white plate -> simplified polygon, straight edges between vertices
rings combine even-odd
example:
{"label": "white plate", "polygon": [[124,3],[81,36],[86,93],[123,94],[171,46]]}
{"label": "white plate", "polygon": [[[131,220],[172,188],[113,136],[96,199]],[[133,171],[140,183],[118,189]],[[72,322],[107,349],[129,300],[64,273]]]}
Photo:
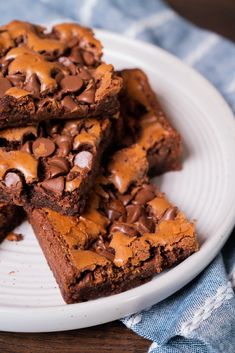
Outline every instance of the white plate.
{"label": "white plate", "polygon": [[146,71],[165,109],[184,138],[185,148],[185,159],[182,171],[168,173],[158,180],[161,188],[187,215],[190,219],[198,219],[197,228],[201,246],[200,251],[169,271],[155,277],[151,282],[120,294],[80,304],[66,305],[61,298],[57,285],[28,224],[24,224],[20,229],[25,237],[23,241],[16,243],[4,241],[0,249],[0,330],[26,332],[42,332],[75,329],[100,324],[120,318],[145,308],[164,299],[179,289],[195,277],[216,255],[228,237],[234,223],[235,215],[235,126],[233,115],[226,103],[211,85],[197,73],[169,54],[151,45],[127,39],[118,35],[97,30],[97,35],[104,42],[106,59],[118,68],[129,67],[141,67]]}

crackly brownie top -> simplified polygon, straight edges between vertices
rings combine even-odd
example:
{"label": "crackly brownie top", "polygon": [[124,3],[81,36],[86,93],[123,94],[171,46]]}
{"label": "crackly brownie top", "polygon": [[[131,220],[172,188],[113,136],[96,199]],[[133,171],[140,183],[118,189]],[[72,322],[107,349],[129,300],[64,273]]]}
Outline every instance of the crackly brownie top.
{"label": "crackly brownie top", "polygon": [[101,62],[102,52],[102,48],[101,44],[94,36],[92,30],[86,28],[74,23],[64,23],[54,26],[49,32],[43,27],[29,23],[20,21],[13,21],[6,25],[0,27],[0,98],[10,96],[16,99],[23,99],[30,96],[37,100],[40,99],[37,109],[42,108],[47,102],[47,96],[52,97],[61,103],[63,107],[69,111],[75,111],[78,104],[90,104],[95,103],[111,95],[116,95],[121,86],[121,80],[113,75],[113,67]]}
{"label": "crackly brownie top", "polygon": [[169,134],[178,134],[167,121],[164,113],[160,106],[156,96],[151,87],[145,73],[140,69],[126,69],[119,72],[123,79],[123,88],[120,95],[121,107],[121,113],[124,118],[126,127],[129,133],[126,139],[126,144],[130,144],[130,138],[132,142],[136,142],[146,150],[151,150],[160,141],[169,136]]}
{"label": "crackly brownie top", "polygon": [[57,195],[61,195],[65,192],[71,192],[76,189],[85,181],[86,177],[92,169],[99,150],[99,145],[110,127],[110,119],[106,118],[100,120],[88,119],[71,120],[63,123],[49,123],[41,124],[37,127],[31,126],[0,131],[0,180],[6,188],[16,188],[20,191],[23,187],[25,183],[30,184],[36,184],[44,189]]}
{"label": "crackly brownie top", "polygon": [[181,242],[191,252],[197,250],[197,243],[195,237],[195,225],[187,221],[183,213],[169,202],[146,177],[147,167],[147,160],[140,146],[135,145],[123,149],[114,154],[106,170],[97,180],[93,191],[87,203],[87,210],[79,217],[62,216],[56,212],[47,209],[43,209],[49,222],[52,226],[68,257],[73,265],[79,273],[89,270],[93,271],[97,266],[115,265],[116,267],[135,266],[153,256],[153,248],[164,247],[166,252],[171,250]]}
{"label": "crackly brownie top", "polygon": [[143,261],[150,259],[154,256],[154,248],[159,248],[164,247],[164,251],[170,251],[182,241],[191,253],[197,249],[197,243],[195,239],[195,225],[186,220],[184,214],[175,207],[156,189],[154,185],[147,182],[132,188],[125,195],[121,194],[114,188],[110,184],[106,178],[101,178],[97,186],[95,191],[89,201],[89,206],[81,217],[62,216],[56,212],[48,209],[42,209],[46,214],[47,218],[63,246],[68,257],[73,265],[79,273],[86,271],[93,271],[98,266],[132,267],[137,266]]}

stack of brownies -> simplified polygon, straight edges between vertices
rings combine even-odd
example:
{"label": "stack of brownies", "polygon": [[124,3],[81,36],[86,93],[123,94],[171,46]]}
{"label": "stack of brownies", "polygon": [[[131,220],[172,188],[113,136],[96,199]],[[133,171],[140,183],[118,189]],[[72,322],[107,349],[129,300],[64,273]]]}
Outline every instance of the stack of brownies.
{"label": "stack of brownies", "polygon": [[115,72],[113,66],[102,61],[102,45],[94,36],[92,31],[77,24],[67,23],[55,25],[49,33],[41,26],[19,21],[14,21],[0,28],[0,229],[1,239],[24,217],[24,209],[61,290],[64,300],[68,303],[83,301],[123,291],[148,281],[157,273],[183,260],[198,249],[194,224],[188,221],[179,209],[171,204],[148,178],[170,170],[181,169],[181,138],[169,122],[161,108],[145,74],[139,69],[131,69]]}

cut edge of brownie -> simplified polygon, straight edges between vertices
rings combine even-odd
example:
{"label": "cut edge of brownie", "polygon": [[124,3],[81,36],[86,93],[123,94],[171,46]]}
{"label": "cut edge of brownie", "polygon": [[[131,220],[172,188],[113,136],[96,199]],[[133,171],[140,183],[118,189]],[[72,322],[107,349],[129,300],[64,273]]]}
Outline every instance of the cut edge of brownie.
{"label": "cut edge of brownie", "polygon": [[23,219],[24,219],[25,215],[23,208],[14,205],[6,204],[0,204],[0,242],[4,239],[7,234],[12,231],[15,227],[19,225]]}

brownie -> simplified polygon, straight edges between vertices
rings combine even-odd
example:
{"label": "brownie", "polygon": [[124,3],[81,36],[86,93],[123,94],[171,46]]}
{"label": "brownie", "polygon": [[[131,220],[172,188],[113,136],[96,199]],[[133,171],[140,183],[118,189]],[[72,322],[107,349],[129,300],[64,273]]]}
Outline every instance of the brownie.
{"label": "brownie", "polygon": [[16,226],[20,224],[24,217],[24,212],[22,208],[17,206],[2,203],[1,205],[0,203],[0,242],[4,239],[7,234],[13,230]]}
{"label": "brownie", "polygon": [[114,73],[113,66],[102,62],[102,45],[94,36],[92,30],[73,23],[64,23],[56,25],[49,31],[38,25],[20,21],[14,21],[0,27],[0,128],[17,127],[38,123],[40,120],[78,118],[100,116],[104,114],[115,114],[119,106],[117,95],[122,85],[122,79]]}
{"label": "brownie", "polygon": [[[122,146],[129,145],[134,142],[139,144],[146,151],[148,158],[150,175],[157,175],[172,170],[177,170],[181,168],[182,144],[180,136],[167,117],[160,105],[157,98],[150,85],[147,77],[143,71],[139,69],[127,69],[119,72],[123,79],[123,88],[120,94],[121,112],[123,119],[120,119],[120,124],[123,124],[125,129],[125,139],[120,139],[122,142]],[[120,135],[122,130],[120,127]]]}
{"label": "brownie", "polygon": [[31,223],[51,269],[57,281],[64,299],[68,304],[92,299],[121,292],[141,284],[149,280],[156,274],[182,261],[198,249],[195,231],[195,225],[187,220],[182,212],[168,201],[164,195],[147,178],[148,163],[146,154],[140,146],[136,144],[115,153],[109,162],[107,167],[97,180],[84,213],[79,216],[66,216],[45,208],[37,209],[27,208],[28,218]]}
{"label": "brownie", "polygon": [[65,121],[43,122],[36,127],[32,126],[17,128],[7,129],[0,131],[0,201],[9,202],[21,206],[29,204],[35,207],[46,207],[65,214],[71,215],[82,212],[84,208],[88,194],[99,168],[100,160],[103,151],[110,142],[113,129],[110,127],[115,119],[107,118],[100,119],[90,118]]}

